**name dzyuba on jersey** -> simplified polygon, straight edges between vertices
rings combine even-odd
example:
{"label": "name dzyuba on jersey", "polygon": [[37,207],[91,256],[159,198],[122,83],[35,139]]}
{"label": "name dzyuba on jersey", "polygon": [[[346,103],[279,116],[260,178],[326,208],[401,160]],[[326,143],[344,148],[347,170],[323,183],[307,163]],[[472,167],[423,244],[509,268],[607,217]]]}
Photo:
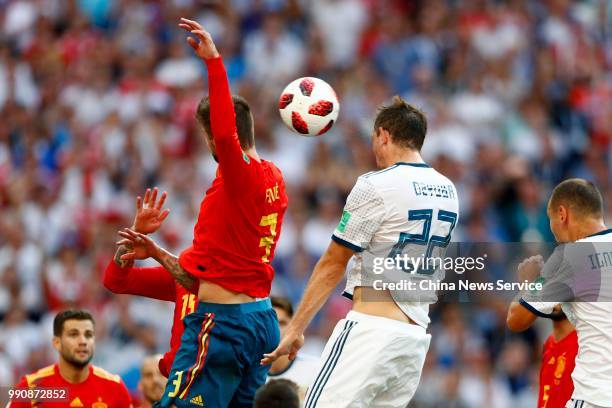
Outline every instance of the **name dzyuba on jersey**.
{"label": "name dzyuba on jersey", "polygon": [[416,196],[435,197],[444,198],[455,199],[455,193],[454,189],[452,185],[444,184],[428,184],[426,183],[413,181],[412,183],[414,191]]}

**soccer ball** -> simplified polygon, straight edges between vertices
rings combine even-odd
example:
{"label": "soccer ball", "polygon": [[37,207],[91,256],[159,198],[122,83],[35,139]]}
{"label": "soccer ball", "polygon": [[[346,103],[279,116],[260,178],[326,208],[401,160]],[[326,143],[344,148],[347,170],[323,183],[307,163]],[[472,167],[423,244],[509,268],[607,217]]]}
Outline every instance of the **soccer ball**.
{"label": "soccer ball", "polygon": [[288,85],[281,94],[279,102],[279,109],[282,120],[291,130],[305,136],[319,136],[331,129],[338,116],[339,110],[339,103],[335,92],[331,86],[324,81],[320,79],[312,77],[303,77],[295,80]]}

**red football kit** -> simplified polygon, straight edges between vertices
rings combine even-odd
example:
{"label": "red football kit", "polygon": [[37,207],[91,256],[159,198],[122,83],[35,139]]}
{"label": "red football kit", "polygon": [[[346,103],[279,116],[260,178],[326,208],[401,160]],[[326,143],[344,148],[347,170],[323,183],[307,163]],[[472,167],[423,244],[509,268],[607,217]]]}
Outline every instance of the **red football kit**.
{"label": "red football kit", "polygon": [[558,342],[555,341],[553,335],[550,335],[544,344],[542,360],[540,372],[540,384],[538,402],[537,408],[564,408],[566,404],[571,398],[574,388],[571,375],[575,366],[575,359],[578,349],[578,341],[577,332],[573,331]]}
{"label": "red football kit", "polygon": [[211,130],[216,149],[216,156],[219,164],[217,175],[202,201],[194,233],[193,245],[181,253],[179,259],[180,265],[193,276],[219,285],[231,291],[259,298],[268,297],[274,272],[270,264],[273,257],[287,203],[284,181],[281,172],[273,163],[264,160],[258,161],[244,153],[239,143],[231,94],[222,58],[205,60],[208,68]]}
{"label": "red football kit", "polygon": [[[185,316],[195,311],[197,303],[197,295],[192,293],[176,282],[170,273],[163,267],[147,267],[141,268],[135,267],[121,268],[112,260],[106,268],[104,275],[104,286],[112,292],[118,294],[125,294],[136,295],[175,303],[172,330],[170,341],[170,350],[165,353],[159,363],[160,372],[167,378],[178,348],[179,349],[184,328],[182,321]],[[193,292],[198,292],[195,286]]]}
{"label": "red football kit", "polygon": [[67,393],[62,401],[57,401],[46,400],[35,403],[31,402],[14,401],[9,404],[10,408],[40,407],[48,408],[65,407],[100,408],[131,407],[132,405],[128,390],[118,375],[111,374],[100,368],[89,364],[89,374],[86,380],[77,384],[68,383],[60,374],[58,365],[54,364],[39,370],[34,373],[24,376],[15,387],[21,389],[35,389],[39,388],[66,389]]}

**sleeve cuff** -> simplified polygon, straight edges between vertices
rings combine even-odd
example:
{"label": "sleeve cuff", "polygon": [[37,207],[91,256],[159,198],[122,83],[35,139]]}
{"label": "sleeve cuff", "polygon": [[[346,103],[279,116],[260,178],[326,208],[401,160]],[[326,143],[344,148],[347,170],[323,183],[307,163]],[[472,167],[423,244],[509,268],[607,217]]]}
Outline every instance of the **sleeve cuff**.
{"label": "sleeve cuff", "polygon": [[540,311],[530,304],[523,299],[521,298],[519,301],[520,304],[532,313],[539,317],[548,318],[550,318],[554,315],[550,314],[545,313]]}
{"label": "sleeve cuff", "polygon": [[354,251],[355,252],[362,252],[363,250],[364,249],[350,242],[336,236],[337,235],[332,235],[332,240],[337,243],[350,249]]}

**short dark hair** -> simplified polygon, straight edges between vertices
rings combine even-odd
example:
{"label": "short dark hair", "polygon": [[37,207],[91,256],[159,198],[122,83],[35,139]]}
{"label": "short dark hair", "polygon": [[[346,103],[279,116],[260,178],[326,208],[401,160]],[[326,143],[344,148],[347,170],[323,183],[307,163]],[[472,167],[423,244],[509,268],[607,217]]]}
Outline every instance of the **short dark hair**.
{"label": "short dark hair", "polygon": [[300,404],[299,389],[297,384],[287,379],[276,379],[270,381],[262,386],[256,393],[253,408],[299,408]]}
{"label": "short dark hair", "polygon": [[564,205],[581,214],[596,217],[602,217],[604,212],[603,207],[603,200],[600,192],[594,184],[588,180],[577,178],[571,178],[563,181],[554,188],[550,200],[550,206],[554,209],[560,205]]}
{"label": "short dark hair", "polygon": [[420,110],[409,104],[399,96],[395,96],[391,105],[381,107],[378,112],[374,125],[374,129],[377,133],[379,128],[383,128],[389,132],[394,143],[413,150],[420,151],[424,142],[425,137],[427,130],[427,121],[425,115]]}
{"label": "short dark hair", "polygon": [[[253,128],[253,119],[250,106],[245,99],[234,94],[232,97],[236,119],[236,126],[239,140],[242,148],[247,149],[253,147],[255,143]],[[209,136],[212,137],[212,134],[210,118],[210,101],[208,96],[204,96],[197,107],[196,118],[203,127]]]}
{"label": "short dark hair", "polygon": [[53,332],[54,336],[61,337],[63,332],[64,324],[67,320],[90,320],[95,326],[95,322],[92,315],[88,311],[84,310],[73,309],[69,309],[60,312],[55,316],[53,324]]}
{"label": "short dark hair", "polygon": [[293,307],[289,299],[284,297],[278,296],[271,296],[271,303],[273,308],[278,308],[285,311],[289,316],[289,317],[293,317],[293,313],[294,313]]}

